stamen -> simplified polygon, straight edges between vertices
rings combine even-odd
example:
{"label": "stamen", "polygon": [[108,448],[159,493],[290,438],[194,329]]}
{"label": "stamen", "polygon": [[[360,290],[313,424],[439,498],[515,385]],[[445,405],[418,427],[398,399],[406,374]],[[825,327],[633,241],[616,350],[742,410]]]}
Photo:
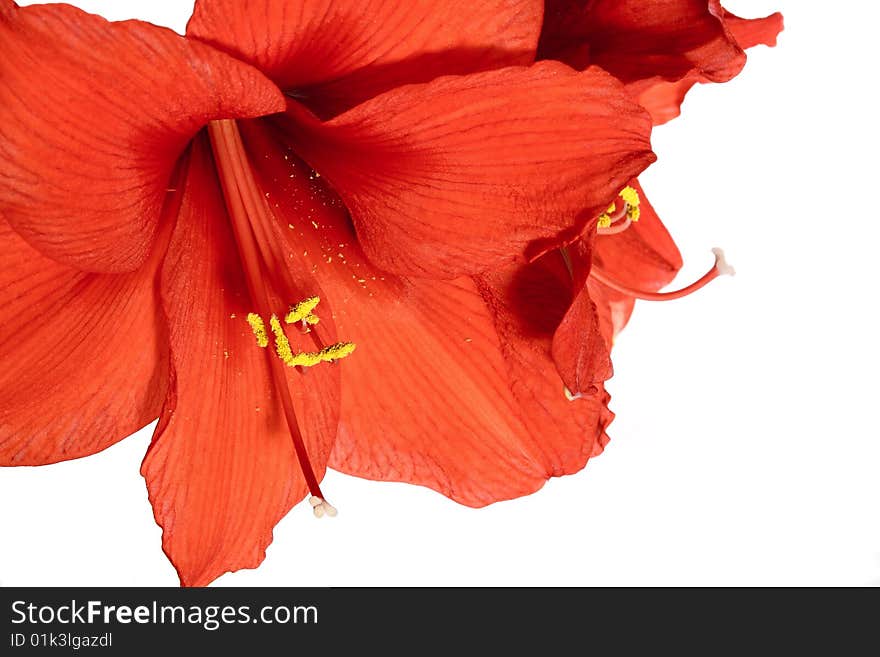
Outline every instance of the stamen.
{"label": "stamen", "polygon": [[290,324],[294,324],[301,321],[305,321],[309,324],[317,324],[319,319],[312,314],[312,312],[320,302],[320,297],[314,296],[297,303],[291,307],[288,313],[285,317],[285,323]]}
{"label": "stamen", "polygon": [[282,361],[289,365],[294,357],[289,341],[276,315],[273,314],[270,319],[270,324],[275,340],[276,353]]}
{"label": "stamen", "polygon": [[628,215],[624,221],[616,223],[612,225],[611,224],[606,228],[602,228],[598,231],[603,235],[612,235],[624,232],[629,228],[633,221]]}
{"label": "stamen", "polygon": [[[310,367],[323,363],[331,363],[351,355],[356,350],[356,344],[349,342],[341,342],[330,345],[314,352],[300,352],[294,353],[280,321],[277,316],[272,314],[269,321],[274,338],[276,355],[289,367]],[[249,313],[248,320],[257,336],[258,345],[265,348],[268,343],[268,338],[262,318],[257,313]],[[311,315],[309,309],[309,315],[302,319],[303,322],[316,323],[319,319]],[[294,309],[303,304],[317,298],[313,297],[293,307]],[[310,321],[308,317],[312,317],[315,321]],[[312,307],[317,306],[316,301]]]}
{"label": "stamen", "polygon": [[735,275],[735,270],[727,262],[722,249],[713,247],[712,251],[715,256],[715,262],[712,268],[698,280],[679,290],[668,292],[652,292],[631,288],[613,278],[594,265],[591,270],[590,275],[596,281],[627,295],[638,299],[656,301],[666,301],[684,297],[700,289],[719,276],[724,275]]}
{"label": "stamen", "polygon": [[636,189],[627,185],[618,195],[622,203],[613,202],[604,213],[597,218],[597,233],[604,235],[612,235],[620,233],[628,229],[633,222],[637,222],[640,217],[640,198]]}
{"label": "stamen", "polygon": [[318,496],[312,496],[309,500],[310,505],[312,506],[315,517],[320,518],[326,515],[329,517],[335,517],[338,513],[336,508],[332,506],[329,502]]}
{"label": "stamen", "polygon": [[293,367],[296,366],[311,367],[324,362],[331,363],[335,361],[346,357],[352,354],[356,348],[356,344],[348,342],[332,344],[317,352],[302,352],[292,355],[290,360],[285,360],[286,364]]}
{"label": "stamen", "polygon": [[260,315],[253,313],[249,313],[247,317],[247,321],[251,327],[256,338],[258,346],[265,349],[268,345],[268,336],[266,332],[265,325]]}
{"label": "stamen", "polygon": [[638,208],[640,205],[640,197],[636,189],[630,186],[626,186],[618,195],[632,208]]}

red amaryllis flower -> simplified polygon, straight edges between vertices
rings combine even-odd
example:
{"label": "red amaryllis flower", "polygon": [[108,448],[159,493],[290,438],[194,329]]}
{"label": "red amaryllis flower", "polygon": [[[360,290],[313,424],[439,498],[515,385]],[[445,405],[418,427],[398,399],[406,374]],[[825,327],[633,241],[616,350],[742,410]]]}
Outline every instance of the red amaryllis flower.
{"label": "red amaryllis flower", "polygon": [[[744,49],[760,43],[774,46],[783,21],[780,13],[756,20],[741,19],[727,12],[717,0],[548,0],[538,53],[539,58],[559,59],[577,68],[598,64],[624,82],[629,92],[651,113],[656,125],[678,116],[685,93],[697,82],[725,82],[739,73],[746,61]],[[678,291],[663,293],[656,292],[671,282],[682,265],[680,253],[636,180],[631,182],[626,192],[598,219],[595,232],[566,248],[563,254],[576,281],[575,298],[554,339],[554,356],[567,387],[575,394],[595,383],[604,371],[595,366],[596,350],[587,338],[597,322],[608,346],[628,321],[636,298],[658,300],[678,298],[703,286],[720,274],[733,272],[716,249],[716,261],[704,277]]]}
{"label": "red amaryllis flower", "polygon": [[551,357],[550,338],[571,297],[547,292],[547,278],[566,275],[564,268],[535,266],[512,282],[504,277],[519,262],[570,241],[590,227],[620,189],[650,163],[650,118],[613,77],[595,67],[579,72],[555,61],[533,64],[543,4],[531,0],[400,2],[199,0],[185,37],[136,21],[113,24],[65,6],[18,7],[0,0],[0,227],[4,259],[0,292],[6,311],[0,324],[0,464],[41,464],[93,454],[160,417],[143,469],[165,549],[185,585],[204,585],[224,572],[259,564],[275,523],[309,491],[316,513],[332,512],[318,485],[327,464],[365,477],[422,483],[474,507],[534,491],[549,477],[578,470],[603,445],[607,398],[600,384],[576,404],[567,401]]}

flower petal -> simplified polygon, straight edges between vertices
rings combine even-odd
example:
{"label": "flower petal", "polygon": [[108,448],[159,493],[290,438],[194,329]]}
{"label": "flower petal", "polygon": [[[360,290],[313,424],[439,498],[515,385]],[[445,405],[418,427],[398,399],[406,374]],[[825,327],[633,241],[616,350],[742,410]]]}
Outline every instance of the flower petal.
{"label": "flower petal", "polygon": [[449,278],[482,271],[527,253],[529,257],[578,235],[587,222],[600,213],[625,183],[655,159],[649,147],[650,117],[626,96],[616,79],[595,68],[579,73],[557,62],[542,62],[530,68],[511,68],[466,76],[440,78],[428,84],[407,86],[375,98],[322,125],[292,103],[286,124],[296,151],[332,183],[351,212],[362,247],[377,266],[399,274]]}
{"label": "flower petal", "polygon": [[700,81],[699,74],[691,74],[676,82],[659,81],[647,86],[639,85],[638,99],[640,104],[650,113],[655,125],[661,125],[679,116],[681,112],[681,106],[687,94],[693,86]]}
{"label": "flower petal", "polygon": [[588,279],[587,288],[583,295],[587,295],[596,308],[599,319],[599,329],[604,340],[609,349],[613,346],[616,336],[621,332],[628,322],[633,312],[636,299],[597,282],[593,279]]}
{"label": "flower petal", "polygon": [[[713,81],[702,75],[699,70],[693,70],[680,80],[671,82],[660,80],[647,83],[637,82],[631,88],[638,96],[640,104],[652,114],[655,125],[660,125],[680,115],[680,107],[688,91],[698,82],[704,83]],[[709,3],[713,14],[721,18],[728,33],[743,50],[760,44],[775,46],[778,33],[783,29],[783,19],[781,14],[777,13],[767,17],[758,19],[742,19],[728,12],[715,0]]]}
{"label": "flower petal", "polygon": [[468,73],[512,65],[527,65],[533,61],[542,14],[542,0],[438,0],[406,2],[395,0],[312,0],[294,3],[282,0],[198,0],[186,32],[258,67],[280,86],[323,115],[336,114],[378,94],[403,84],[426,82],[441,75]]}
{"label": "flower petal", "polygon": [[3,255],[3,265],[0,269],[0,363],[0,465],[41,465],[88,455],[106,448],[157,418],[167,379],[167,355],[153,282],[162,253],[155,253],[138,272],[118,276],[77,272],[44,256],[25,243],[7,223],[0,218],[0,251]]}
{"label": "flower petal", "polygon": [[778,35],[784,28],[783,16],[778,12],[763,18],[753,19],[743,19],[729,12],[721,6],[719,0],[710,0],[710,5],[716,15],[720,16],[740,47],[744,49],[748,49],[758,45],[764,45],[772,47],[776,45]]}
{"label": "flower petal", "polygon": [[136,21],[112,23],[65,5],[0,8],[0,40],[4,45],[0,63],[0,210],[12,226],[34,247],[54,259],[83,270],[106,272],[133,271],[147,258],[174,163],[190,137],[211,118],[263,115],[284,108],[280,91],[258,71],[204,45],[190,42],[168,30]]}
{"label": "flower petal", "polygon": [[555,366],[557,328],[571,310],[572,279],[558,252],[551,252],[530,263],[488,273],[478,278],[480,288],[492,313],[518,404],[524,409],[523,418],[533,435],[539,436],[542,450],[551,460],[554,476],[574,473],[583,468],[589,458],[600,455],[609,439],[605,430],[614,417],[607,407],[610,398],[604,387],[604,381],[612,376],[608,350],[597,330],[582,351],[590,357],[580,359],[581,372],[590,370],[580,387],[564,386],[558,358]]}
{"label": "flower petal", "polygon": [[[478,506],[531,493],[549,477],[580,469],[595,450],[604,425],[610,418],[601,398],[582,404],[580,414],[572,414],[549,354],[549,333],[541,347],[531,351],[525,343],[501,345],[491,311],[481,290],[467,277],[448,282],[400,278],[374,267],[359,247],[344,207],[319,175],[312,172],[290,151],[273,148],[274,135],[251,123],[242,130],[255,162],[276,212],[286,221],[290,256],[303,254],[326,294],[341,337],[358,343],[357,351],[342,363],[342,416],[330,467],[358,476],[387,481],[402,481],[430,487],[464,504]],[[521,349],[517,362],[504,349]]]}
{"label": "flower petal", "polygon": [[[609,354],[611,345],[603,338],[598,311],[585,286],[590,272],[593,241],[586,237],[568,246],[565,251],[565,261],[570,270],[566,269],[568,297],[565,313],[555,326],[551,348],[558,372],[570,394],[590,393],[611,376],[613,372]],[[544,255],[544,269],[554,265],[557,272],[564,257],[556,252]]]}
{"label": "flower petal", "polygon": [[[183,585],[204,586],[226,571],[255,567],[262,561],[275,524],[307,491],[270,372],[271,349],[260,349],[245,318],[254,310],[241,273],[242,269],[204,136],[197,138],[182,207],[161,275],[163,303],[169,325],[173,382],[153,440],[142,467],[157,521],[163,528],[163,549],[176,567]],[[288,378],[292,400],[316,475],[322,478],[336,429],[339,395],[338,370],[329,366],[313,368],[306,377],[291,369]],[[324,328],[333,325],[328,315]]]}
{"label": "flower petal", "polygon": [[575,51],[579,43],[588,45],[590,62],[606,69],[626,83],[655,79],[676,81],[695,70],[711,81],[724,81],[736,75],[745,63],[745,55],[726,31],[722,22],[711,10],[706,0],[547,0],[547,19],[542,33],[538,58],[556,58]]}

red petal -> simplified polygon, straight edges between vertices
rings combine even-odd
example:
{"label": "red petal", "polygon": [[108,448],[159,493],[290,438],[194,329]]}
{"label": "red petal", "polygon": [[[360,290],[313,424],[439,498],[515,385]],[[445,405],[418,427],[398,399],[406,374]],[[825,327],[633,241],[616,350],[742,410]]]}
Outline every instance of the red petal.
{"label": "red petal", "polygon": [[741,48],[748,49],[758,45],[776,46],[778,34],[784,29],[783,16],[778,12],[764,18],[752,19],[745,19],[738,17],[722,8],[716,0],[711,3],[722,18],[727,28],[731,33]]}
{"label": "red petal", "polygon": [[517,401],[524,410],[523,418],[533,435],[539,436],[542,451],[551,458],[554,476],[573,473],[583,468],[589,458],[601,453],[608,440],[605,429],[614,417],[607,407],[609,398],[603,383],[612,374],[607,348],[597,329],[589,336],[585,330],[579,334],[584,338],[583,353],[590,356],[579,359],[582,386],[564,386],[578,396],[566,395],[559,365],[552,362],[557,350],[558,325],[571,313],[572,279],[559,253],[554,251],[525,266],[515,266],[480,277],[480,286],[492,312]]}
{"label": "red petal", "polygon": [[[272,135],[251,124],[243,132],[265,186],[275,185],[269,196],[277,213],[286,219],[291,255],[303,255],[327,295],[341,338],[358,343],[357,352],[339,364],[343,379],[341,423],[330,466],[348,473],[373,479],[410,482],[430,487],[462,503],[477,506],[530,493],[550,477],[579,469],[596,450],[597,438],[610,417],[599,398],[581,406],[582,413],[572,414],[549,354],[549,336],[533,349],[523,342],[501,343],[484,297],[470,279],[437,282],[400,278],[373,267],[359,248],[343,205],[324,183],[323,176],[310,175],[292,151],[277,150]],[[510,349],[521,349],[521,353],[509,355]]]}
{"label": "red petal", "polygon": [[590,63],[590,42],[592,30],[587,14],[587,6],[590,0],[545,0],[544,20],[539,38],[537,56],[539,60],[550,59],[562,61],[579,70],[586,68]]}
{"label": "red petal", "polygon": [[[585,287],[591,266],[592,239],[582,239],[566,248],[566,256],[572,272],[566,271],[569,304],[562,319],[556,324],[552,342],[552,355],[559,373],[567,389],[573,394],[590,392],[613,375],[609,354],[610,346],[602,336],[599,314]],[[553,265],[555,270],[559,271],[563,259],[560,253],[550,253],[543,257],[545,269]]]}
{"label": "red petal", "polygon": [[[652,114],[655,125],[660,125],[680,115],[680,107],[688,91],[698,82],[706,83],[711,81],[702,75],[699,70],[694,70],[682,79],[674,82],[659,81],[646,84],[636,83],[631,89],[638,95],[640,104]],[[724,10],[717,1],[710,2],[711,11],[722,20],[728,33],[743,50],[762,44],[775,47],[778,34],[783,28],[783,19],[781,14],[777,13],[767,17],[758,19],[742,19]]]}
{"label": "red petal", "polygon": [[589,278],[586,290],[581,294],[589,296],[591,301],[596,307],[599,319],[599,329],[609,350],[613,346],[616,335],[620,333],[629,321],[635,306],[635,299],[621,293]]}
{"label": "red petal", "polygon": [[280,91],[256,70],[204,45],[188,42],[171,31],[135,21],[111,23],[63,4],[22,8],[6,7],[0,13],[0,40],[4,45],[0,68],[0,161],[4,183],[0,188],[0,212],[31,245],[53,258],[83,270],[110,272],[132,271],[147,258],[174,163],[188,140],[211,118],[262,115],[284,108]]}
{"label": "red petal", "polygon": [[541,0],[433,0],[429,2],[400,2],[396,0],[321,0],[293,3],[281,0],[198,0],[186,32],[259,67],[283,88],[292,92],[312,109],[324,115],[335,114],[402,84],[425,82],[441,75],[469,73],[511,65],[527,65],[533,61],[542,14]]}
{"label": "red petal", "polygon": [[705,0],[548,0],[548,20],[542,33],[539,57],[552,57],[571,50],[579,41],[589,45],[590,63],[600,65],[626,83],[658,78],[675,82],[695,69],[708,79],[719,81],[730,79],[741,69],[745,61],[743,52],[726,32],[722,23],[711,11]]}
{"label": "red petal", "polygon": [[157,418],[167,378],[164,330],[159,320],[158,301],[154,292],[154,279],[161,254],[156,254],[137,273],[122,275],[99,275],[79,272],[54,262],[27,245],[6,222],[0,220],[0,250],[3,254],[3,266],[0,270],[0,363],[0,465],[40,465],[84,456],[100,451]]}
{"label": "red petal", "polygon": [[[163,548],[176,567],[183,585],[206,585],[226,571],[258,566],[272,537],[272,527],[307,491],[269,370],[270,349],[259,349],[245,317],[253,311],[227,217],[204,138],[196,141],[182,208],[163,269],[161,283],[164,306],[168,318],[174,379],[154,439],[142,468],[157,521],[163,528]],[[339,393],[338,370],[329,367],[313,368],[306,377],[290,370],[289,381],[292,398],[312,464],[321,478],[336,429]]]}
{"label": "red petal", "polygon": [[331,181],[351,212],[361,244],[373,262],[384,269],[407,275],[451,277],[482,271],[522,255],[535,239],[553,244],[574,238],[628,181],[655,159],[649,147],[650,118],[624,94],[616,80],[596,68],[579,74],[558,62],[543,62],[530,68],[511,68],[468,76],[440,78],[428,84],[404,87],[375,98],[323,125],[292,107],[287,125],[296,151]]}
{"label": "red petal", "polygon": [[648,86],[638,95],[639,103],[650,112],[655,125],[661,125],[679,116],[681,112],[681,105],[687,93],[700,80],[698,74],[692,74],[676,82],[660,81]]}

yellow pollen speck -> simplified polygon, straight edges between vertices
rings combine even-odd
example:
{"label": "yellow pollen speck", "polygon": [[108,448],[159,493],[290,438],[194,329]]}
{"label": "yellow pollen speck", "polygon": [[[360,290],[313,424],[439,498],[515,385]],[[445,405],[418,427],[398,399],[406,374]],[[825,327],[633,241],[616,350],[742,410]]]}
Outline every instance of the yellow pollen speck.
{"label": "yellow pollen speck", "polygon": [[267,336],[265,325],[260,315],[253,313],[248,313],[247,320],[252,329],[257,341],[258,346],[265,349],[268,345],[268,334]]}
{"label": "yellow pollen speck", "polygon": [[640,217],[640,209],[636,207],[630,207],[628,210],[628,215],[629,219],[633,222],[638,222]]}
{"label": "yellow pollen speck", "polygon": [[606,228],[610,227],[612,222],[610,217],[607,213],[603,213],[603,214],[599,216],[598,221],[597,228]]}

